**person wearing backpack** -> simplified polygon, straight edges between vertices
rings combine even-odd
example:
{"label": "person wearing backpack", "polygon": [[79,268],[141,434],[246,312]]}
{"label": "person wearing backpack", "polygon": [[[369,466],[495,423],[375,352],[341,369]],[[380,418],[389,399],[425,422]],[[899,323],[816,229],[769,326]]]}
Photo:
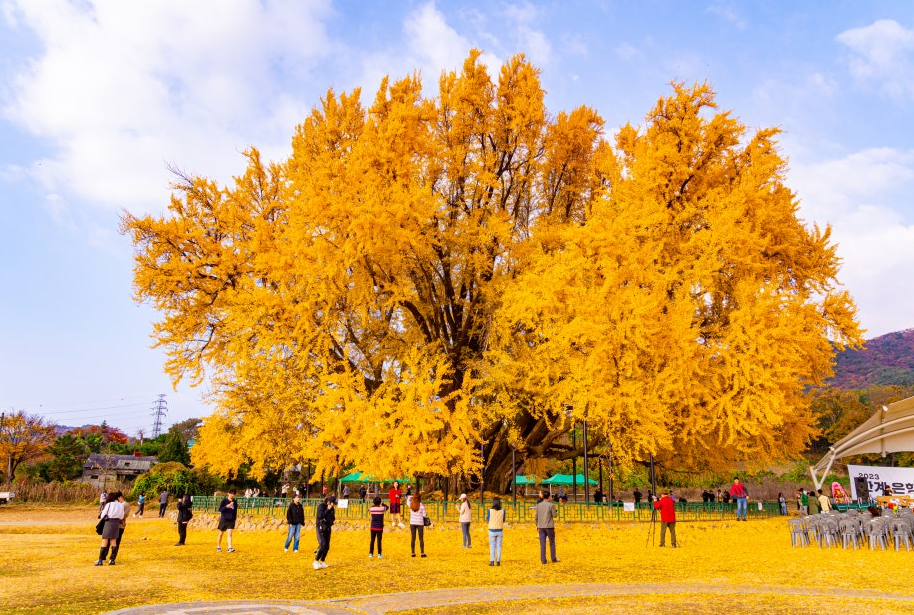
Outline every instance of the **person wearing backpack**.
{"label": "person wearing backpack", "polygon": [[186,494],[179,498],[176,504],[177,510],[177,522],[179,539],[175,546],[184,546],[186,541],[187,531],[187,527],[190,521],[193,517],[191,496]]}

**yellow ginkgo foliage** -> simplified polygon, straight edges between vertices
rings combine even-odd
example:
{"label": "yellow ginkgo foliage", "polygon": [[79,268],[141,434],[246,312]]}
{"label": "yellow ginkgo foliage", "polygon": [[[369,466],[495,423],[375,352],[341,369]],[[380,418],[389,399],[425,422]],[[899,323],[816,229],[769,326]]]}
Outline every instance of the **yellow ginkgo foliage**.
{"label": "yellow ginkgo foliage", "polygon": [[493,396],[521,399],[514,413],[530,407],[529,399],[541,399],[554,415],[562,410],[607,438],[618,460],[642,460],[652,453],[671,466],[724,467],[739,462],[756,465],[798,454],[814,433],[805,393],[830,375],[834,346],[861,343],[852,299],[836,285],[838,262],[828,229],[806,228],[796,216],[796,198],[783,182],[784,162],[776,151],[776,130],[763,130],[747,138],[744,127],[727,113],[716,113],[710,87],[674,85],[674,94],[659,101],[640,131],[626,125],[616,136],[616,159],[605,166],[606,190],[592,201],[584,224],[566,225],[538,240],[517,276],[506,286],[495,319],[489,365]]}
{"label": "yellow ginkgo foliage", "polygon": [[256,474],[308,461],[318,474],[357,469],[379,477],[418,473],[467,476],[483,472],[488,483],[509,478],[512,449],[519,459],[576,455],[564,437],[574,420],[587,419],[594,445],[611,443],[618,459],[629,460],[676,454],[689,463],[789,456],[799,450],[811,435],[804,390],[829,374],[833,343],[859,342],[851,299],[834,288],[838,262],[827,231],[809,230],[797,219],[795,198],[785,186],[772,130],[746,138],[744,128],[726,113],[715,113],[709,88],[674,85],[674,95],[660,101],[642,129],[622,128],[613,146],[603,138],[603,120],[587,106],[549,116],[537,70],[520,55],[507,61],[494,81],[473,50],[460,71],[441,75],[436,98],[424,97],[419,76],[383,82],[370,107],[362,107],[360,93],[328,94],[296,130],[289,160],[267,166],[251,148],[246,173],[224,188],[204,178],[180,177],[166,218],[123,216],[122,226],[136,244],[135,295],[163,313],[152,335],[168,354],[167,371],[175,380],[210,381],[216,412],[204,422],[192,458],[226,475],[246,462]]}

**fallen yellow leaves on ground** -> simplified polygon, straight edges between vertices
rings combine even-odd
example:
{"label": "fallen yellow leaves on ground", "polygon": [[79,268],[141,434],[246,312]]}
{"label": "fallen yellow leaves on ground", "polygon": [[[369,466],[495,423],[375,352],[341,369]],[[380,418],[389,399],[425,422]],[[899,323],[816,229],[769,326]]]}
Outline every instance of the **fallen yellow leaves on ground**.
{"label": "fallen yellow leaves on ground", "polygon": [[[592,583],[631,584],[631,595],[554,599],[540,605],[534,600],[509,603],[530,612],[557,611],[583,613],[627,613],[636,607],[674,605],[665,612],[700,613],[716,604],[726,609],[737,603],[744,613],[808,613],[824,599],[832,611],[859,607],[869,613],[902,612],[913,604],[881,599],[911,595],[910,579],[914,570],[914,552],[792,548],[785,518],[754,521],[682,524],[678,527],[679,549],[659,549],[659,526],[651,544],[651,524],[571,524],[557,527],[559,565],[540,565],[536,531],[530,524],[505,529],[502,567],[489,567],[488,541],[482,524],[473,524],[473,549],[462,549],[460,531],[455,523],[432,527],[426,534],[427,559],[409,557],[409,531],[387,529],[384,539],[384,560],[368,559],[368,531],[360,530],[334,532],[326,571],[310,568],[315,542],[313,531],[303,531],[300,553],[283,552],[284,531],[255,531],[235,533],[235,553],[215,553],[216,531],[189,530],[187,547],[174,547],[178,535],[172,521],[155,517],[129,520],[117,566],[94,567],[99,541],[94,532],[95,508],[60,509],[0,507],[0,579],[3,589],[2,613],[89,615],[149,603],[260,598],[302,600],[444,588]],[[460,606],[460,612],[503,613],[506,602]],[[663,593],[662,584],[682,586],[682,592]],[[809,590],[827,592],[828,596],[809,596]],[[439,608],[428,613],[454,612]]]}

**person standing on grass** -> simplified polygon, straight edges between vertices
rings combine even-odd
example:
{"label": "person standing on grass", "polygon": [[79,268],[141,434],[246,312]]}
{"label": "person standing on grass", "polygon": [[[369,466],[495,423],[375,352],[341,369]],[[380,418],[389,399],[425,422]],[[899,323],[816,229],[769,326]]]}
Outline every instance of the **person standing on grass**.
{"label": "person standing on grass", "polygon": [[545,490],[540,493],[541,499],[535,510],[535,522],[538,532],[540,547],[541,564],[546,564],[546,541],[548,540],[550,544],[550,550],[551,560],[554,564],[559,562],[556,553],[554,522],[557,511],[555,505],[551,500],[551,493]]}
{"label": "person standing on grass", "polygon": [[187,531],[187,527],[193,516],[192,509],[192,502],[190,494],[184,494],[182,498],[180,495],[176,503],[177,511],[177,524],[179,536],[179,540],[175,546],[184,546],[186,541]]}
{"label": "person standing on grass", "polygon": [[146,501],[145,492],[140,492],[138,499],[138,507],[137,512],[133,515],[142,518],[143,516]]}
{"label": "person standing on grass", "polygon": [[130,509],[130,505],[125,499],[122,492],[119,491],[111,495],[115,498],[115,502],[120,503],[123,511],[123,515],[120,520],[118,536],[116,545],[111,550],[109,565],[115,565],[116,560],[126,527],[127,518],[129,515]]}
{"label": "person standing on grass", "polygon": [[736,503],[737,521],[747,521],[748,501],[748,494],[745,488],[737,477],[734,477],[730,492],[731,499],[735,499]]}
{"label": "person standing on grass", "polygon": [[370,534],[371,532],[369,559],[373,557],[375,544],[377,542],[378,559],[382,557],[382,542],[384,526],[384,513],[388,510],[388,506],[383,504],[380,496],[376,496],[373,500],[373,506],[369,508],[370,522]]}
{"label": "person standing on grass", "polygon": [[505,514],[499,497],[493,497],[492,508],[487,511],[487,518],[489,534],[490,556],[490,566],[500,566],[500,562],[502,550],[502,543]]}
{"label": "person standing on grass", "polygon": [[788,514],[786,497],[780,491],[778,494],[778,500],[781,516],[785,516]]}
{"label": "person standing on grass", "polygon": [[[99,555],[99,559],[95,562],[95,566],[103,566],[110,549],[115,549],[118,545],[118,538],[120,534],[120,522],[123,517],[123,506],[116,500],[117,491],[106,498],[106,503],[99,514],[99,518],[106,518],[103,528]],[[113,556],[110,563],[112,566],[115,562]]]}
{"label": "person standing on grass", "polygon": [[653,503],[653,508],[660,511],[661,520],[660,547],[664,547],[667,529],[669,529],[671,538],[671,546],[676,549],[677,545],[675,529],[676,524],[675,509],[675,502],[672,497],[670,492],[663,492],[662,497]]}
{"label": "person standing on grass", "polygon": [[289,504],[286,515],[288,526],[288,532],[284,547],[284,552],[287,552],[291,541],[293,543],[293,553],[297,553],[299,548],[301,528],[304,522],[304,512],[303,507],[300,502],[300,497],[297,493],[293,498],[293,501]]}
{"label": "person standing on grass", "polygon": [[424,550],[424,531],[426,515],[426,508],[422,503],[420,493],[411,496],[409,508],[410,508],[410,519],[411,549],[412,557],[416,557],[415,548],[416,537],[418,533],[421,557],[426,557]]}
{"label": "person standing on grass", "polygon": [[807,501],[807,508],[809,515],[815,515],[821,513],[819,501],[814,490],[810,490],[806,493]]}
{"label": "person standing on grass", "polygon": [[159,497],[159,517],[162,518],[165,516],[165,512],[167,507],[169,495],[167,489],[163,489]]}
{"label": "person standing on grass", "polygon": [[317,507],[316,520],[316,526],[319,538],[319,543],[313,564],[315,570],[329,567],[325,562],[330,546],[332,527],[335,521],[335,512],[336,496],[330,495]]}
{"label": "person standing on grass", "polygon": [[468,496],[464,493],[459,496],[459,502],[457,506],[462,532],[462,537],[463,541],[462,548],[471,548],[471,540],[470,527],[472,515],[471,507],[468,501]]}
{"label": "person standing on grass", "polygon": [[817,497],[821,511],[824,512],[831,510],[831,503],[829,500],[828,496],[823,493],[822,489],[817,489]]}
{"label": "person standing on grass", "polygon": [[399,527],[403,527],[403,522],[401,514],[401,506],[402,492],[398,481],[394,481],[393,485],[389,491],[389,498],[390,510],[392,521],[392,527],[396,527],[399,523]]}
{"label": "person standing on grass", "polygon": [[232,535],[235,525],[237,517],[237,503],[235,500],[236,489],[232,488],[228,492],[227,497],[222,500],[219,506],[220,518],[218,526],[217,552],[221,552],[221,546],[223,535],[227,533],[227,551],[231,553],[235,551],[232,544]]}

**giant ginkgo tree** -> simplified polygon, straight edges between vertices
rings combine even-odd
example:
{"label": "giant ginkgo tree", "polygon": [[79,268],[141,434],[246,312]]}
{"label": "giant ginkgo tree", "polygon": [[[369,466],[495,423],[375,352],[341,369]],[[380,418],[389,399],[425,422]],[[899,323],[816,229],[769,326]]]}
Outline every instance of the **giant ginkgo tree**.
{"label": "giant ginkgo tree", "polygon": [[777,151],[775,129],[750,133],[728,113],[717,111],[709,86],[676,84],[638,127],[624,126],[610,143],[600,116],[587,106],[549,116],[538,71],[520,55],[505,63],[494,81],[474,50],[459,71],[442,74],[435,97],[425,96],[418,75],[382,83],[370,107],[362,106],[360,92],[327,95],[296,130],[289,160],[265,165],[256,149],[248,150],[248,169],[229,186],[181,174],[166,217],[123,215],[122,226],[136,246],[135,293],[162,313],[152,336],[167,351],[169,375],[211,385],[214,414],[205,419],[192,458],[226,475],[249,463],[255,474],[306,462],[328,474],[356,468],[379,477],[419,473],[508,480],[512,449],[520,460],[539,457],[570,458],[581,453],[564,435],[579,421],[588,421],[592,446],[611,445],[617,459],[630,463],[653,456],[686,465],[716,466],[789,457],[803,449],[813,432],[805,392],[830,374],[834,348],[861,341],[852,300],[837,284],[838,260],[827,228],[808,227],[798,219],[796,197],[784,184],[785,163]]}

